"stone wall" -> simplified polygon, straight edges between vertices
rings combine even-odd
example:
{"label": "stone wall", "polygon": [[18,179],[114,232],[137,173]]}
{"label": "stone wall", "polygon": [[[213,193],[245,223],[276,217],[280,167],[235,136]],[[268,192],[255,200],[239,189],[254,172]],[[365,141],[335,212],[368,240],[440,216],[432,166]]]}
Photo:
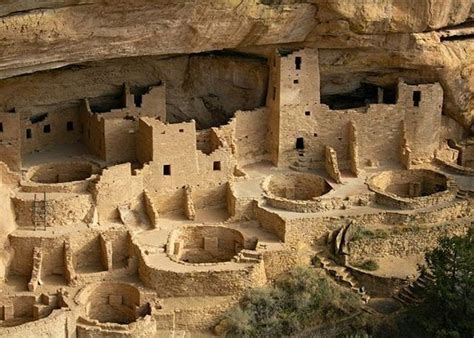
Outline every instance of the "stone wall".
{"label": "stone wall", "polygon": [[355,261],[369,257],[385,257],[389,256],[404,257],[411,255],[422,255],[426,252],[434,248],[438,245],[438,239],[446,235],[452,236],[457,235],[462,235],[468,230],[468,225],[456,222],[451,223],[443,223],[439,225],[430,227],[419,226],[415,225],[403,227],[396,227],[384,230],[384,236],[379,238],[363,238],[350,242],[350,259]]}
{"label": "stone wall", "polygon": [[95,200],[99,218],[99,222],[106,222],[112,220],[119,220],[119,215],[118,208],[121,206],[128,206],[133,209],[138,204],[142,205],[143,183],[142,175],[132,172],[131,163],[125,163],[119,165],[113,166],[103,170],[102,174],[93,189],[93,193]]}
{"label": "stone wall", "polygon": [[267,108],[260,108],[252,111],[237,111],[235,114],[235,127],[234,136],[236,147],[236,154],[235,154],[237,161],[240,165],[244,165],[250,163],[258,162],[267,158],[266,153],[266,146],[265,146],[267,138],[268,118],[269,113]]}
{"label": "stone wall", "polygon": [[456,197],[458,189],[454,180],[440,173],[428,170],[417,169],[413,170],[386,171],[372,176],[368,181],[369,188],[376,193],[376,200],[378,204],[397,208],[398,209],[416,209],[439,205],[453,201]]}
{"label": "stone wall", "polygon": [[325,152],[325,167],[326,171],[331,178],[337,183],[342,183],[341,178],[341,174],[339,168],[337,157],[337,155],[334,149],[330,147],[327,146]]}
{"label": "stone wall", "polygon": [[79,141],[81,137],[81,133],[80,120],[77,108],[64,108],[63,110],[55,112],[34,114],[30,112],[20,112],[21,116],[20,128],[21,142],[21,154],[28,154],[45,148],[49,146],[61,144],[75,143]]}
{"label": "stone wall", "polygon": [[0,157],[1,161],[8,165],[11,170],[19,171],[21,164],[21,156],[20,147],[21,141],[20,114],[18,113],[0,112],[0,122],[1,126],[0,139]]}
{"label": "stone wall", "polygon": [[[64,194],[46,193],[46,226],[51,227],[64,226],[81,222],[89,222],[92,215],[93,207],[93,199],[91,194],[87,193],[70,193]],[[19,227],[34,227],[34,214],[33,210],[34,200],[34,193],[18,193],[11,198],[13,203],[17,223]],[[44,195],[40,193],[36,195],[41,204],[44,200]],[[44,217],[39,212],[38,217]]]}
{"label": "stone wall", "polygon": [[[276,91],[273,103],[268,107],[273,110],[270,115],[272,120],[277,114],[280,118],[271,122],[270,131],[272,156],[278,159],[278,165],[289,165],[298,161],[299,157],[304,157],[308,167],[319,168],[324,167],[325,147],[329,146],[335,150],[339,158],[339,164],[342,169],[349,168],[354,146],[354,137],[350,137],[350,124],[353,123],[357,133],[359,167],[400,163],[399,150],[402,137],[401,122],[406,119],[410,124],[407,130],[407,140],[415,161],[430,161],[438,145],[443,97],[441,85],[435,84],[412,86],[400,82],[398,88],[398,99],[396,104],[377,103],[358,108],[342,110],[331,110],[328,106],[319,104],[319,93],[313,86],[319,86],[319,69],[318,52],[305,48],[300,69],[295,69],[297,56],[300,51],[280,57],[281,68],[276,62],[276,69],[271,72],[281,72],[281,76],[271,75],[269,95],[273,95],[272,90]],[[274,133],[278,133],[278,146],[275,139]],[[368,119],[378,123],[367,123]],[[314,89],[308,93],[306,89]]]}
{"label": "stone wall", "polygon": [[143,254],[139,254],[139,267],[138,272],[140,279],[146,286],[156,290],[159,297],[194,296],[219,296],[240,294],[246,290],[264,285],[267,281],[263,262],[250,265],[242,263],[234,263],[242,266],[237,269],[211,269],[207,271],[182,271],[182,272],[167,270],[166,267],[160,268],[150,266],[147,262],[147,258]]}

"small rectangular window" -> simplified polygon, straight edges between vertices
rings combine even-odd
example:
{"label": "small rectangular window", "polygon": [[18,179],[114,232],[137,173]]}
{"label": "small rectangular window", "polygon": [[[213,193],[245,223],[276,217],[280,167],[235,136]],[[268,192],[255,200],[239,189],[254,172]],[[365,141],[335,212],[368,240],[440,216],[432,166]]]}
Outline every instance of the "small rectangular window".
{"label": "small rectangular window", "polygon": [[68,121],[66,127],[67,131],[72,131],[74,130],[74,126],[73,121]]}
{"label": "small rectangular window", "polygon": [[4,123],[0,122],[0,132],[1,132],[5,131],[3,129],[3,124]]}
{"label": "small rectangular window", "polygon": [[163,166],[163,175],[166,176],[170,176],[171,174],[171,165],[167,165],[169,164]]}
{"label": "small rectangular window", "polygon": [[184,132],[184,129],[179,129],[179,132],[182,133]]}
{"label": "small rectangular window", "polygon": [[51,131],[51,127],[48,123],[47,125],[44,125],[43,130],[44,133],[50,133]]}
{"label": "small rectangular window", "polygon": [[419,107],[419,104],[421,100],[421,91],[414,91],[413,94],[413,103],[415,107]]}
{"label": "small rectangular window", "polygon": [[219,161],[214,161],[213,164],[213,170],[216,171],[220,171],[221,169],[221,162]]}
{"label": "small rectangular window", "polygon": [[293,80],[294,85],[295,84],[298,84],[300,82],[298,81],[300,80],[297,79]]}
{"label": "small rectangular window", "polygon": [[26,129],[26,137],[27,139],[31,139],[32,137],[32,133],[31,129],[27,128],[29,129]]}
{"label": "small rectangular window", "polygon": [[295,66],[296,70],[300,70],[301,68],[302,58],[298,56],[296,57],[295,58]]}
{"label": "small rectangular window", "polygon": [[312,115],[311,114],[311,112],[309,111],[305,111],[305,115],[308,116]]}

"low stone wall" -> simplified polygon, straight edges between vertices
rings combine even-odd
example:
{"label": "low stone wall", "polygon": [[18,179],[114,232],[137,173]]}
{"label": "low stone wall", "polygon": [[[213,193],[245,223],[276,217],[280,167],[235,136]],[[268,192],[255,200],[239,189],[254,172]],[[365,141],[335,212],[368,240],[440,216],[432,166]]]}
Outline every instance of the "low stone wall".
{"label": "low stone wall", "polygon": [[467,176],[474,176],[474,168],[467,167],[459,165],[455,163],[444,160],[439,158],[435,158],[435,162],[440,165],[444,168],[455,174]]}
{"label": "low stone wall", "polygon": [[463,235],[467,230],[468,226],[461,223],[454,223],[428,227],[411,226],[405,227],[395,227],[384,231],[382,237],[368,238],[361,238],[355,241],[350,241],[350,259],[354,261],[365,259],[369,257],[386,257],[390,256],[401,257],[412,255],[421,255],[437,246],[439,238],[447,234],[451,236],[454,235]]}
{"label": "low stone wall", "polygon": [[262,183],[262,187],[267,196],[271,198],[278,198],[297,201],[310,201],[328,192],[332,189],[324,178],[314,174],[297,172],[291,172],[287,173],[268,176]]}
{"label": "low stone wall", "polygon": [[144,337],[154,337],[156,334],[156,322],[152,316],[149,315],[139,319],[135,322],[128,324],[101,323],[96,320],[91,320],[81,317],[78,320],[76,333],[78,338],[85,338],[108,337],[121,338]]}
{"label": "low stone wall", "polygon": [[227,193],[227,208],[230,218],[234,221],[255,219],[254,208],[254,197],[236,197],[235,189],[233,183],[229,182]]}
{"label": "low stone wall", "polygon": [[311,259],[310,255],[305,255],[305,253],[297,250],[293,250],[287,249],[288,250],[270,251],[265,251],[263,254],[263,259],[265,268],[265,272],[268,280],[275,280],[281,275],[290,271],[296,266],[303,265],[309,265]]}
{"label": "low stone wall", "polygon": [[15,296],[5,297],[0,299],[1,319],[7,322],[11,320],[20,320],[23,324],[14,325],[14,323],[9,323],[12,325],[3,325],[0,331],[1,337],[39,337],[43,338],[58,337],[75,337],[75,315],[70,309],[62,294],[44,294],[37,296],[30,294],[21,294]]}
{"label": "low stone wall", "polygon": [[286,234],[286,224],[282,217],[276,213],[264,208],[263,209],[257,201],[254,205],[254,210],[257,221],[258,220],[262,227],[276,235],[280,238],[280,240],[284,241]]}
{"label": "low stone wall", "polygon": [[[241,232],[237,230],[222,226],[216,225],[210,225],[200,226],[183,226],[172,231],[169,236],[167,246],[167,255],[173,260],[181,263],[193,265],[198,264],[213,264],[216,262],[222,262],[229,261],[242,249],[255,249],[255,245],[249,246]],[[186,263],[189,259],[190,263]]]}
{"label": "low stone wall", "polygon": [[[92,195],[88,193],[79,193],[57,194],[54,193],[50,194],[46,194],[46,219],[48,227],[52,227],[63,226],[80,222],[88,222],[92,219],[93,200]],[[33,219],[34,215],[33,209],[34,203],[34,194],[27,194],[21,193],[12,197],[17,224],[21,227],[34,227]],[[39,203],[43,203],[44,199],[43,194],[38,194],[37,199]]]}
{"label": "low stone wall", "polygon": [[269,230],[274,231],[271,227],[280,219],[282,223],[278,229],[283,235],[282,240],[291,245],[297,245],[301,243],[313,244],[315,240],[323,238],[328,231],[334,230],[352,221],[359,225],[372,224],[384,224],[396,226],[401,225],[406,225],[414,223],[436,223],[447,222],[458,219],[460,217],[466,217],[471,214],[472,208],[468,201],[456,201],[446,205],[441,205],[437,208],[425,209],[413,214],[400,212],[391,212],[385,211],[377,213],[371,213],[347,216],[323,217],[312,217],[292,218],[283,220],[277,215],[261,207],[257,207],[256,214],[264,217],[257,218],[263,226],[267,224]]}
{"label": "low stone wall", "polygon": [[76,329],[75,325],[76,319],[74,313],[67,309],[56,309],[48,317],[33,321],[28,322],[17,326],[9,327],[4,327],[0,330],[3,337],[21,338],[31,337],[38,338],[72,338],[77,336],[75,335]]}
{"label": "low stone wall", "polygon": [[229,299],[225,302],[213,302],[201,303],[199,307],[196,306],[170,310],[165,309],[156,311],[154,317],[156,320],[158,330],[206,330],[217,325],[228,310],[239,303],[237,299]]}
{"label": "low stone wall", "polygon": [[88,190],[90,183],[96,180],[100,171],[99,167],[88,162],[64,162],[54,163],[55,162],[34,166],[29,169],[25,176],[25,180],[21,180],[22,191],[29,192],[84,192]]}
{"label": "low stone wall", "polygon": [[142,256],[140,256],[138,273],[140,279],[146,286],[156,290],[159,297],[197,296],[220,296],[240,294],[246,290],[256,287],[263,286],[267,281],[264,267],[262,262],[250,265],[241,263],[234,263],[242,266],[240,269],[216,270],[211,269],[207,271],[189,271],[181,272],[162,269],[148,265]]}
{"label": "low stone wall", "polygon": [[399,287],[405,284],[407,280],[400,278],[392,277],[388,277],[378,276],[346,264],[346,267],[356,279],[360,285],[363,285],[366,290],[371,297],[391,297]]}
{"label": "low stone wall", "polygon": [[344,202],[342,198],[316,198],[310,201],[296,200],[292,200],[271,196],[266,196],[265,199],[269,205],[275,208],[285,210],[303,213],[312,213],[325,211],[329,210],[340,209],[344,206]]}
{"label": "low stone wall", "polygon": [[[457,186],[454,180],[434,171],[421,169],[409,170],[388,171],[377,174],[368,179],[367,182],[370,190],[374,191],[376,195],[376,202],[381,205],[387,206],[402,210],[407,209],[417,209],[430,207],[453,201],[456,197],[457,190]],[[408,185],[413,183],[419,185],[419,189],[423,189],[425,185],[431,190],[435,191],[437,186],[442,187],[444,191],[434,192],[425,196],[405,197],[389,191],[390,187],[395,184],[400,185]]]}
{"label": "low stone wall", "polygon": [[146,213],[153,227],[156,227],[157,222],[159,218],[159,214],[156,206],[152,200],[149,195],[149,193],[145,188],[143,196],[145,208]]}

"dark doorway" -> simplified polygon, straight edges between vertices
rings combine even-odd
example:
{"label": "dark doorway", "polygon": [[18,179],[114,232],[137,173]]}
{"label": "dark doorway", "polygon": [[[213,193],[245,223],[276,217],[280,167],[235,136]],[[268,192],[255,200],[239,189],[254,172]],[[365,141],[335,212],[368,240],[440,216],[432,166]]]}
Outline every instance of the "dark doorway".
{"label": "dark doorway", "polygon": [[421,92],[419,91],[414,91],[413,94],[413,103],[415,107],[419,107],[419,104],[421,100]]}
{"label": "dark doorway", "polygon": [[300,137],[296,139],[296,149],[300,150],[304,150],[304,138]]}
{"label": "dark doorway", "polygon": [[302,58],[297,56],[296,58],[295,56],[295,66],[296,70],[300,70],[301,68]]}

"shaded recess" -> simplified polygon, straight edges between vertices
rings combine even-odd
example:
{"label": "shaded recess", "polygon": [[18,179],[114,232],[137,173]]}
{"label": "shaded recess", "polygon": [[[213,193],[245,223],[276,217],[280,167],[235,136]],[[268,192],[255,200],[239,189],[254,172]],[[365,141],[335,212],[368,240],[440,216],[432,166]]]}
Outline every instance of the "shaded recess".
{"label": "shaded recess", "polygon": [[387,193],[393,194],[400,197],[409,198],[428,196],[436,193],[446,191],[447,189],[447,179],[445,175],[428,170],[407,170],[403,171],[386,171],[376,175],[371,178],[371,185]]}
{"label": "shaded recess", "polygon": [[79,181],[89,178],[94,173],[93,164],[86,162],[65,162],[67,163],[58,162],[56,163],[49,163],[36,166],[30,169],[27,175],[30,181],[38,183],[49,184],[61,183]]}
{"label": "shaded recess", "polygon": [[141,299],[140,291],[132,285],[122,283],[108,282],[104,282],[93,286],[87,298],[86,309],[87,317],[102,323],[130,324],[140,318],[150,314],[151,312],[150,303],[141,304]]}
{"label": "shaded recess", "polygon": [[[229,261],[243,249],[245,248],[245,243],[243,235],[237,230],[224,227],[214,226],[189,226],[175,231],[172,235],[168,244],[170,247],[174,256],[180,261],[190,263],[216,263]],[[248,249],[255,249],[254,245]]]}
{"label": "shaded recess", "polygon": [[289,173],[276,175],[272,175],[268,181],[268,192],[277,197],[293,200],[312,200],[312,199],[323,195],[329,192],[332,188],[326,181],[324,178],[317,175],[305,173],[298,173]]}

